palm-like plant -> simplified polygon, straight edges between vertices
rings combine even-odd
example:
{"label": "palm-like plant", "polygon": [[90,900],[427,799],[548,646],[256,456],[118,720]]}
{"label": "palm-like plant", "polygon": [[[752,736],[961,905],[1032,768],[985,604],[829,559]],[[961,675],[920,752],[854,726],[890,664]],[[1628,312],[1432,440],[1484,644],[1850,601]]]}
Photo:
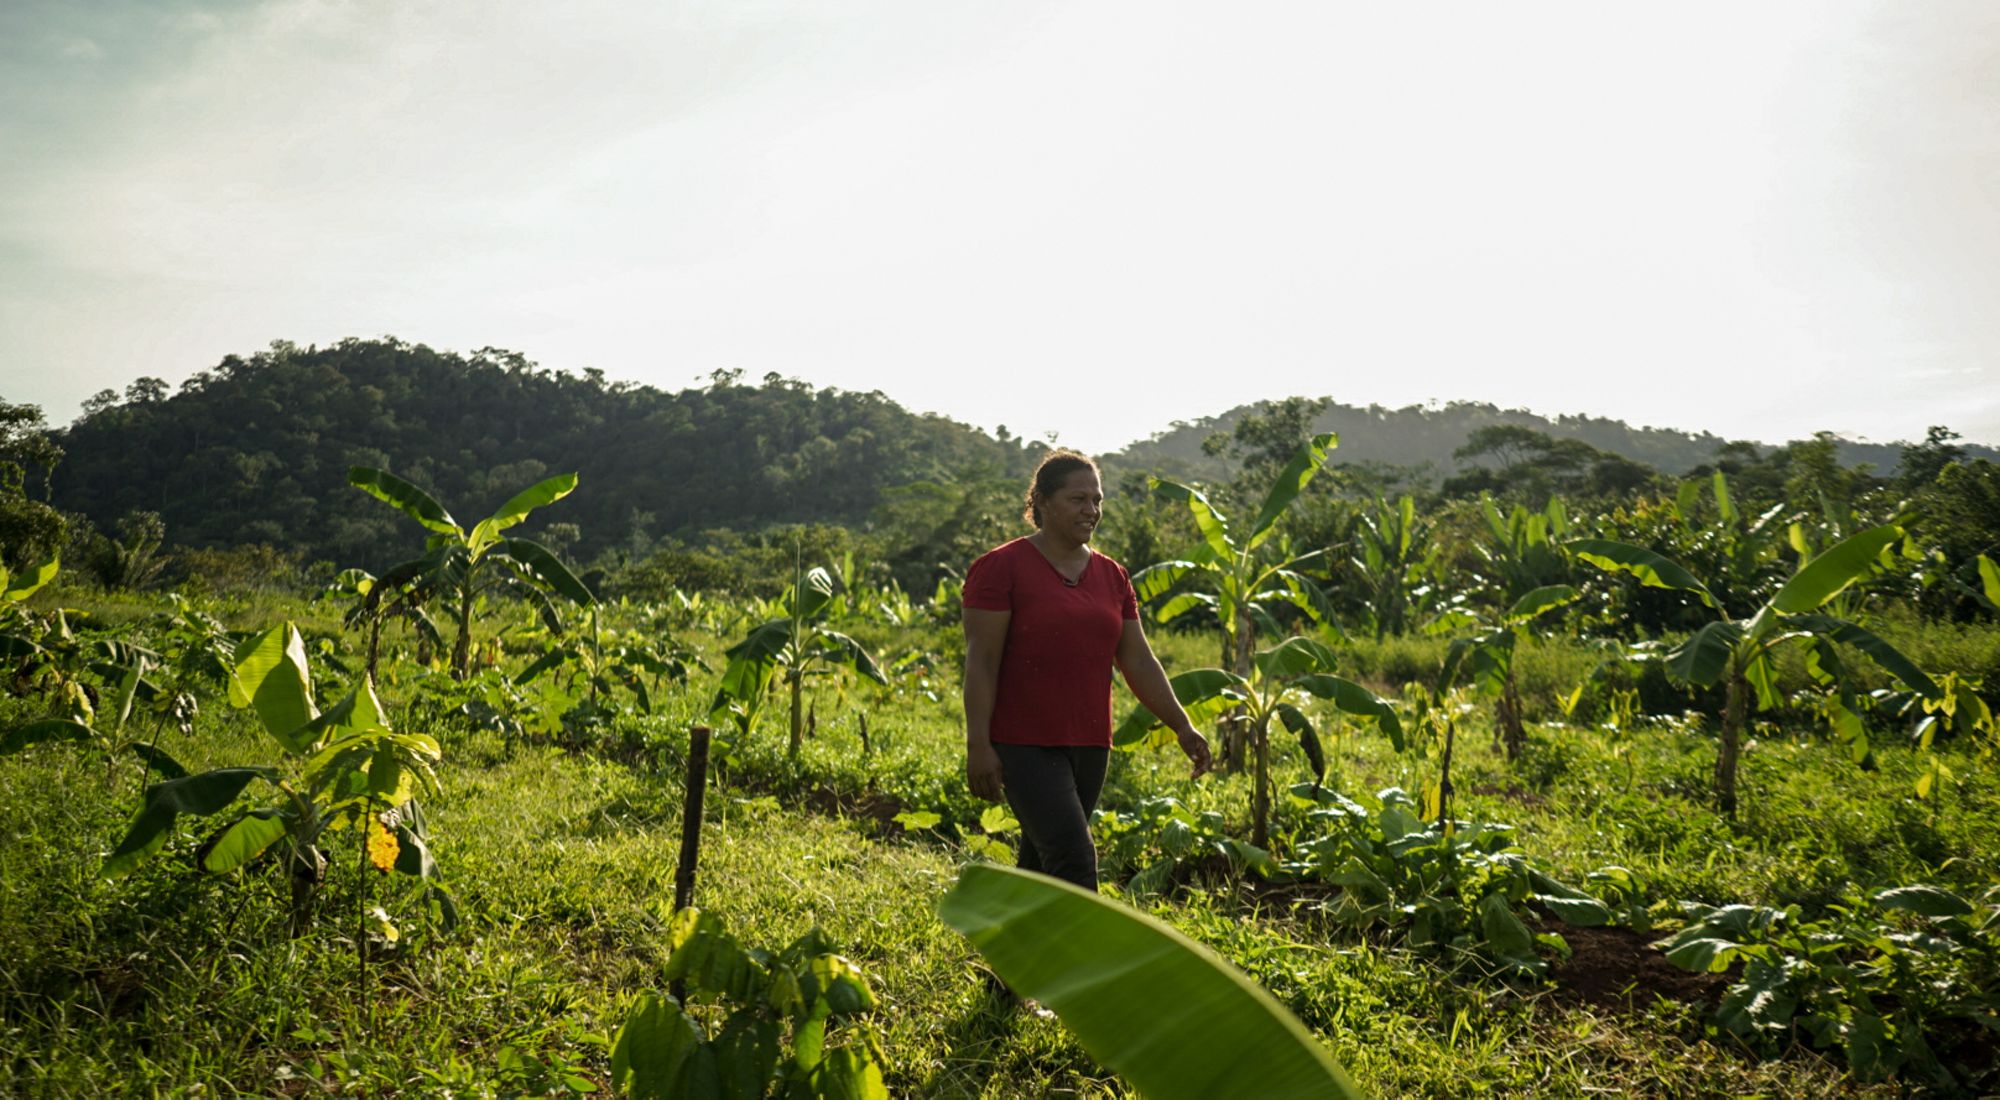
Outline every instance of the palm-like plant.
{"label": "palm-like plant", "polygon": [[[1267,842],[1271,784],[1270,780],[1268,730],[1274,718],[1297,737],[1314,773],[1315,783],[1323,782],[1327,763],[1314,723],[1301,705],[1310,697],[1323,700],[1343,712],[1372,718],[1402,751],[1402,725],[1392,705],[1358,684],[1332,674],[1338,660],[1323,643],[1295,636],[1253,656],[1248,677],[1220,668],[1194,669],[1169,678],[1174,694],[1195,722],[1202,724],[1229,707],[1240,707],[1248,727],[1255,763],[1252,844],[1262,848]],[[1113,733],[1114,745],[1133,745],[1146,740],[1159,721],[1142,706],[1129,713]]]}
{"label": "palm-like plant", "polygon": [[1571,555],[1606,571],[1632,574],[1645,586],[1689,592],[1719,615],[1666,655],[1664,667],[1672,680],[1702,686],[1726,685],[1725,705],[1715,778],[1719,809],[1733,819],[1738,805],[1736,775],[1742,735],[1753,690],[1759,710],[1779,705],[1773,652],[1786,642],[1801,641],[1812,646],[1807,665],[1817,683],[1831,692],[1827,708],[1837,734],[1859,761],[1868,755],[1868,743],[1852,681],[1840,657],[1838,646],[1857,648],[1925,699],[1937,699],[1942,692],[1933,679],[1884,639],[1856,623],[1818,612],[1854,582],[1866,576],[1903,530],[1885,524],[1850,536],[1809,560],[1778,591],[1746,617],[1736,619],[1698,578],[1680,565],[1648,549],[1610,540],[1584,539],[1568,543]]}
{"label": "palm-like plant", "polygon": [[1275,480],[1248,532],[1236,531],[1226,516],[1199,490],[1169,479],[1148,478],[1155,493],[1186,504],[1204,541],[1183,558],[1161,562],[1135,573],[1132,579],[1138,599],[1148,602],[1159,599],[1186,581],[1190,586],[1164,600],[1153,613],[1157,622],[1168,623],[1199,608],[1214,612],[1224,633],[1221,665],[1240,677],[1250,674],[1252,644],[1259,624],[1273,633],[1282,632],[1269,611],[1281,603],[1294,605],[1318,622],[1326,619],[1324,596],[1300,569],[1324,555],[1323,549],[1294,556],[1282,553],[1274,564],[1261,550],[1276,532],[1278,521],[1319,470],[1338,441],[1335,433],[1322,433],[1304,443]]}
{"label": "palm-like plant", "polygon": [[1363,512],[1355,520],[1353,544],[1355,548],[1347,563],[1349,571],[1359,585],[1358,599],[1375,640],[1404,633],[1413,617],[1423,615],[1440,590],[1434,582],[1444,547],[1431,539],[1431,522],[1417,514],[1414,497],[1404,494],[1393,507],[1378,497],[1372,514]]}
{"label": "palm-like plant", "polygon": [[506,591],[532,602],[553,630],[561,630],[561,621],[549,596],[553,592],[586,607],[596,603],[593,595],[549,549],[529,539],[501,537],[503,531],[523,521],[534,509],[561,499],[576,488],[576,473],[553,476],[514,496],[492,515],[464,530],[438,501],[410,482],[378,469],[356,466],[349,470],[349,483],[411,517],[431,532],[424,555],[388,569],[373,585],[374,593],[418,594],[440,598],[457,624],[451,662],[452,675],[461,681],[469,677],[472,623],[476,600],[488,591]]}
{"label": "palm-like plant", "polygon": [[777,614],[758,625],[725,653],[729,660],[711,708],[711,715],[730,715],[745,736],[752,730],[773,675],[782,670],[791,703],[788,754],[796,756],[801,746],[804,729],[803,695],[805,678],[828,666],[846,665],[884,686],[890,682],[870,653],[852,637],[831,628],[827,621],[840,603],[832,576],[821,566],[806,570],[801,564],[795,568],[795,581],[771,609]]}

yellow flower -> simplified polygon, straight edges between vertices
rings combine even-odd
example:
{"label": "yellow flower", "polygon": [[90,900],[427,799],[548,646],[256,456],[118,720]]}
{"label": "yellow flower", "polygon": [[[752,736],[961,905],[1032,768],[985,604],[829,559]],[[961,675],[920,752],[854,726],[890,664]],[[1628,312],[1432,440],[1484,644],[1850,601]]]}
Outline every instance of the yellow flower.
{"label": "yellow flower", "polygon": [[386,874],[394,868],[400,849],[397,839],[384,825],[380,820],[370,818],[367,842],[368,858],[377,869]]}

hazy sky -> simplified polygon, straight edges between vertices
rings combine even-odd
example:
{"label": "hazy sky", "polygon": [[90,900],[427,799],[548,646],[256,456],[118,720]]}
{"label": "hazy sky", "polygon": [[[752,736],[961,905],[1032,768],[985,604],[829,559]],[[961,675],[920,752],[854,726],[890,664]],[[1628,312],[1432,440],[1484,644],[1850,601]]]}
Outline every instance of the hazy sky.
{"label": "hazy sky", "polygon": [[177,381],[233,352],[387,334],[445,349],[512,348],[550,366],[681,389],[720,367],[888,394],[908,406],[1098,450],[1252,399],[1311,392],[1365,405],[1467,399],[1778,441],[1825,427],[1876,440],[1917,437],[1933,422],[2000,443],[2000,5],[1980,0],[1683,4],[1110,4],[916,0],[519,3],[514,0],[5,0],[0,5],[0,395],[70,421],[83,397],[146,373]]}

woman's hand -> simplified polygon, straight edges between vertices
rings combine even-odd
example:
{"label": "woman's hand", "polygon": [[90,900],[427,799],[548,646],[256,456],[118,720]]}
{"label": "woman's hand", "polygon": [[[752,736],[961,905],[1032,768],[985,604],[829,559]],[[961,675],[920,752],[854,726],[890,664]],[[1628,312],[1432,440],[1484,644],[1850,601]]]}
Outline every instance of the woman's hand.
{"label": "woman's hand", "polygon": [[1202,734],[1191,727],[1177,735],[1177,740],[1180,748],[1188,757],[1192,763],[1191,779],[1197,779],[1210,770],[1211,764],[1211,756],[1209,744]]}
{"label": "woman's hand", "polygon": [[[973,795],[986,801],[997,802],[1003,798],[1001,763],[990,743],[968,743],[967,785]],[[1204,744],[1204,759],[1207,753]]]}

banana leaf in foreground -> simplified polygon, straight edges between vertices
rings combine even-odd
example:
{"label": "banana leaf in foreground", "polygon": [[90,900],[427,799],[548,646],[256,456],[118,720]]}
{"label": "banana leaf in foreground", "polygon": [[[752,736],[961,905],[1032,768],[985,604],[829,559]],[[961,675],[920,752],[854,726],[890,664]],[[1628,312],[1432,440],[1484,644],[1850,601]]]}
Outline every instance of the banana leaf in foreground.
{"label": "banana leaf in foreground", "polygon": [[1150,1100],[1208,1100],[1221,1096],[1253,1096],[1271,1100],[1363,1096],[1314,1036],[1266,992],[1212,952],[1151,917],[1050,877],[992,865],[972,864],[939,906],[940,918],[971,941],[1012,989],[1051,1008],[1101,1064],[1117,1072]]}

